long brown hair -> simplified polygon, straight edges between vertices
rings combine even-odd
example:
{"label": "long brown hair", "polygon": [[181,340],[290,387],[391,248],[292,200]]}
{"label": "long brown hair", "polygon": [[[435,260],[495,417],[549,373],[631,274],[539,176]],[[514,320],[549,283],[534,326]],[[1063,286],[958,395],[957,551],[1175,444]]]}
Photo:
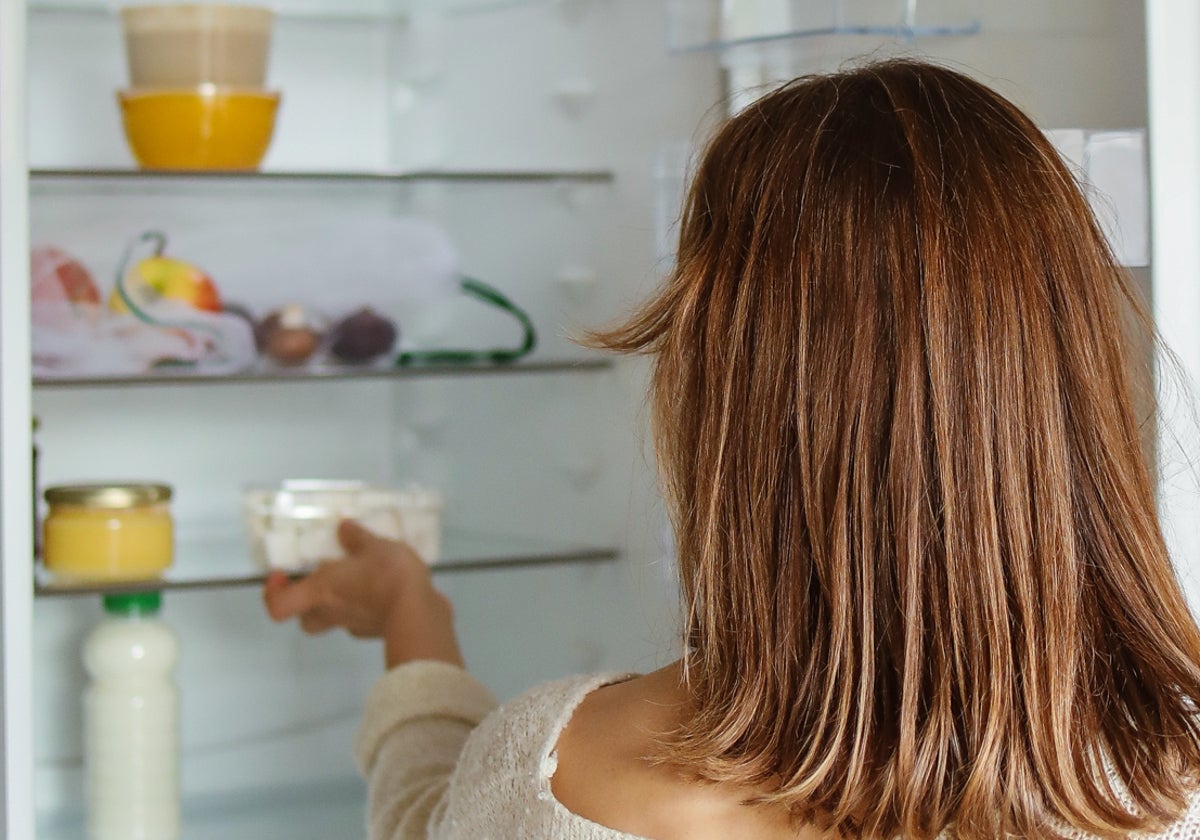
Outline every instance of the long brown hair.
{"label": "long brown hair", "polygon": [[958,72],[914,61],[891,61],[789,83],[723,124],[702,155],[684,210],[675,269],[656,296],[621,327],[591,336],[593,345],[651,355],[656,452],[677,535],[686,621],[685,675],[694,708],[666,755],[707,779],[753,784],[803,822],[843,835],[974,838],[1067,836],[1072,829],[1110,837],[1164,826],[1181,814],[1200,770],[1200,637],[1169,564],[1131,400],[1126,308],[1138,304],[1067,167],[1032,122],[1006,99]]}

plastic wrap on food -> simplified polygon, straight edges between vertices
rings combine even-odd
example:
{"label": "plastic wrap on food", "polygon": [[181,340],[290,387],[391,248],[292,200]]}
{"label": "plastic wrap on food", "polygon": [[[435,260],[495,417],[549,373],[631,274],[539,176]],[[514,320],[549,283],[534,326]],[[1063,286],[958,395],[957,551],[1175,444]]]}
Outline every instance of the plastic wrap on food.
{"label": "plastic wrap on food", "polygon": [[198,372],[215,373],[237,372],[252,365],[256,358],[252,329],[243,319],[230,314],[206,313],[165,302],[155,309],[169,318],[177,319],[182,326],[165,327],[146,323],[129,314],[115,314],[98,305],[44,300],[32,303],[32,367],[35,377],[67,377],[141,375],[166,366],[194,367]]}

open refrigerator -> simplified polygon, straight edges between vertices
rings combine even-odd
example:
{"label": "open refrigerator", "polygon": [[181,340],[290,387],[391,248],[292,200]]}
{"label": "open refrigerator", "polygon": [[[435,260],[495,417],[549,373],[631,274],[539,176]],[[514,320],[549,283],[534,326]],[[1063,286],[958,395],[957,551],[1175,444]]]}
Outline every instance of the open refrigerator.
{"label": "open refrigerator", "polygon": [[[0,520],[2,531],[4,837],[83,837],[80,645],[101,612],[96,591],[63,593],[37,574],[32,560],[31,415],[37,415],[41,485],[130,477],[162,479],[176,488],[177,562],[164,585],[164,616],[179,636],[185,838],[360,837],[364,790],[353,774],[350,745],[362,698],[381,667],[379,647],[337,634],[313,639],[266,620],[237,507],[244,486],[305,476],[436,486],[445,496],[445,541],[436,581],[453,599],[468,665],[503,699],[542,679],[580,671],[650,669],[676,656],[676,595],[669,532],[656,490],[643,395],[645,361],[606,359],[579,348],[570,337],[619,316],[653,287],[667,266],[681,183],[706,128],[779,77],[828,68],[862,53],[927,53],[972,69],[1063,134],[1085,171],[1112,131],[1146,126],[1146,64],[1141,7],[1125,2],[1009,0],[278,0],[269,76],[284,98],[274,140],[261,172],[241,175],[145,173],[132,167],[113,95],[126,81],[119,17],[103,0],[3,0],[0,4]],[[209,269],[225,297],[269,308],[302,290],[382,307],[399,321],[402,346],[501,346],[514,342],[512,322],[472,307],[451,289],[358,280],[338,259],[383,222],[408,219],[435,224],[452,244],[460,272],[494,285],[525,308],[539,331],[536,352],[512,364],[242,374],[38,377],[30,369],[29,247],[53,243],[80,257],[102,282],[117,273],[124,246],[147,229],[165,229],[173,251]],[[1167,335],[1200,368],[1187,326]],[[1144,189],[1145,162],[1136,154],[1129,165]],[[1136,200],[1121,229],[1138,231]]]}

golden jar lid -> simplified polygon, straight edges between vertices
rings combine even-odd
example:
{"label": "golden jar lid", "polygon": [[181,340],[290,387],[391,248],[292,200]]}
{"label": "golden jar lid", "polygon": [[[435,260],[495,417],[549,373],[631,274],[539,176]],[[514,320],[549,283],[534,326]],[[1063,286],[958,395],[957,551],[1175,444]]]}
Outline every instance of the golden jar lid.
{"label": "golden jar lid", "polygon": [[128,484],[94,484],[53,486],[46,489],[44,495],[46,502],[52,505],[64,505],[104,509],[126,509],[162,503],[171,500],[172,489],[169,485],[149,483],[130,483]]}

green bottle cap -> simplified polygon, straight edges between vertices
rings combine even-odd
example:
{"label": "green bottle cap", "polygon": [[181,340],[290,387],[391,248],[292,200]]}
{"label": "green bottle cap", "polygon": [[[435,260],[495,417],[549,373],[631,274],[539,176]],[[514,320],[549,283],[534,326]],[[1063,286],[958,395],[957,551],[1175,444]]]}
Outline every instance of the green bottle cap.
{"label": "green bottle cap", "polygon": [[150,615],[156,614],[160,609],[162,600],[161,591],[147,591],[143,592],[108,594],[103,596],[103,605],[106,612],[110,614],[127,616]]}

